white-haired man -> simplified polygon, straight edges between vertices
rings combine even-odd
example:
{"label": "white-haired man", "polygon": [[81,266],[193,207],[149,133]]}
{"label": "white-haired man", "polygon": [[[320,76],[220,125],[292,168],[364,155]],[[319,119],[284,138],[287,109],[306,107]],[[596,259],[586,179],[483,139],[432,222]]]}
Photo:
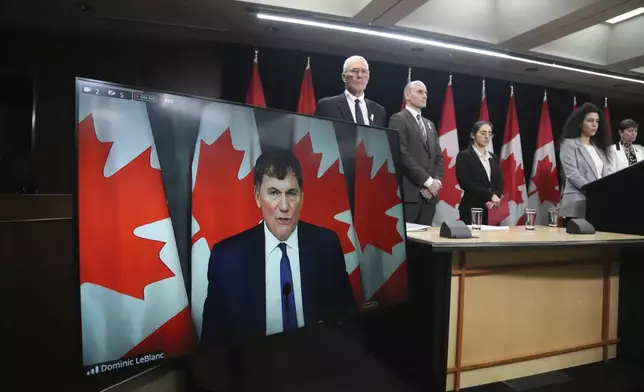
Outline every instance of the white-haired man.
{"label": "white-haired man", "polygon": [[345,84],[345,91],[340,95],[324,98],[319,101],[316,109],[315,116],[351,122],[362,125],[369,125],[385,127],[387,122],[386,111],[382,106],[373,101],[366,99],[364,93],[370,78],[369,66],[366,60],[360,56],[351,56],[345,60],[342,75],[342,79]]}
{"label": "white-haired man", "polygon": [[421,109],[426,108],[427,98],[427,90],[425,84],[420,81],[413,81],[406,86],[404,92],[406,107],[400,112],[393,115],[389,122],[389,128],[397,130],[399,135],[403,180],[403,188],[405,208],[405,221],[427,225],[431,225],[436,209],[437,197],[442,185],[441,181],[443,177],[443,156],[439,143],[435,125],[429,120],[422,116]]}

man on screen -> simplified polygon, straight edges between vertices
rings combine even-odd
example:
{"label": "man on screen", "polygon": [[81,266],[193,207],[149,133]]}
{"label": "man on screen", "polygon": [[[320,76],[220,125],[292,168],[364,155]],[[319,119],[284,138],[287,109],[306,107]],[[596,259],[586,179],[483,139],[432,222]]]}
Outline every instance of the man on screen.
{"label": "man on screen", "polygon": [[[264,220],[257,226],[215,244],[212,249],[208,269],[208,293],[204,306],[201,346],[224,342],[230,344],[250,338],[268,335],[316,324],[321,321],[346,317],[354,311],[356,306],[345,265],[344,256],[338,237],[334,232],[299,220],[303,199],[303,190],[301,167],[294,155],[289,150],[271,150],[263,153],[257,160],[254,170],[255,200]],[[230,217],[234,220],[234,210]]]}

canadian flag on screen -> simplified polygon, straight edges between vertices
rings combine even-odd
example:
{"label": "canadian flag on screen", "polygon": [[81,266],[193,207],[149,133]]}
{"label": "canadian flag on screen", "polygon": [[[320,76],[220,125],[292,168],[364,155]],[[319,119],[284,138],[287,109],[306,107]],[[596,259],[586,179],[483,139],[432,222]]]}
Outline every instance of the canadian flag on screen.
{"label": "canadian flag on screen", "polygon": [[255,204],[254,194],[253,169],[261,150],[253,108],[216,103],[212,103],[203,109],[192,166],[193,183],[192,204],[192,286],[192,317],[199,337],[201,333],[203,308],[208,286],[207,276],[210,251],[215,243],[257,225],[261,220],[261,214]]}
{"label": "canadian flag on screen", "polygon": [[[488,106],[486,95],[486,82],[484,78],[482,80],[482,99],[479,118],[481,121],[485,121],[490,122]],[[492,139],[486,147],[487,151],[493,154],[494,150],[492,141]]]}
{"label": "canadian flag on screen", "polygon": [[523,161],[522,148],[514,96],[513,87],[511,87],[511,93],[504,134],[503,143],[501,150],[501,171],[504,182],[504,193],[501,202],[504,206],[500,207],[498,211],[504,211],[506,203],[509,214],[502,222],[503,225],[515,225],[522,224],[525,218],[524,215],[527,202],[527,193]]}
{"label": "canadian flag on screen", "polygon": [[407,269],[404,236],[405,227],[402,204],[388,138],[385,132],[371,130],[359,127],[357,135],[356,161],[355,165],[354,218],[355,229],[361,254],[360,265],[364,294],[366,301],[377,301],[382,305],[400,302],[407,298]]}
{"label": "canadian flag on screen", "polygon": [[297,109],[297,113],[312,115],[315,113],[316,106],[316,102],[313,84],[312,79],[310,63],[310,59],[307,59],[307,65],[304,72]]}
{"label": "canadian flag on screen", "polygon": [[436,212],[433,221],[433,226],[440,226],[445,221],[454,221],[459,219],[459,212],[458,207],[462,197],[463,192],[458,183],[455,172],[456,157],[459,151],[459,145],[454,106],[452,86],[452,79],[451,74],[443,103],[438,132],[439,142],[442,151],[443,157],[444,172],[442,182],[442,187],[438,195],[439,200],[436,207]]}
{"label": "canadian flag on screen", "polygon": [[548,209],[559,205],[560,198],[558,177],[556,167],[556,159],[549,111],[547,99],[547,95],[544,93],[543,104],[539,126],[538,133],[536,150],[534,156],[532,171],[528,195],[530,207],[537,209],[536,218],[536,224],[548,225]]}
{"label": "canadian flag on screen", "polygon": [[85,366],[151,352],[164,352],[166,358],[190,353],[194,347],[194,334],[191,323],[187,295],[170,217],[166,204],[159,162],[144,103],[87,95],[82,95],[79,102],[78,150],[79,154],[79,227],[83,359]]}
{"label": "canadian flag on screen", "polygon": [[295,120],[295,129],[292,149],[302,168],[302,172],[306,205],[302,208],[300,219],[307,222],[335,231],[340,241],[345,257],[346,268],[350,279],[356,301],[360,305],[364,304],[363,297],[358,248],[344,172],[333,124],[329,121],[297,116]]}

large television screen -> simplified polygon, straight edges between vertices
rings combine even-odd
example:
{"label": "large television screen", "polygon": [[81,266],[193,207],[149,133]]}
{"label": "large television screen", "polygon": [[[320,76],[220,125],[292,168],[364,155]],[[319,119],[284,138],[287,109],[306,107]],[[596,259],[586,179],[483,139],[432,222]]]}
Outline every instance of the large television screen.
{"label": "large television screen", "polygon": [[384,307],[407,299],[406,257],[403,207],[397,167],[398,143],[396,132],[267,109],[148,90],[77,78],[78,220],[83,362],[87,376],[153,365],[168,359],[190,355],[198,346],[229,347],[257,338],[351,317],[366,305]]}

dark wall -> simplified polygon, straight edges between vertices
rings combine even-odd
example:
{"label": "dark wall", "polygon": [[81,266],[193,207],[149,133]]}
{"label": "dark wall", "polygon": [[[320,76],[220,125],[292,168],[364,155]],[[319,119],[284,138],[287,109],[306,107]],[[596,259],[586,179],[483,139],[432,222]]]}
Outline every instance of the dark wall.
{"label": "dark wall", "polygon": [[164,90],[213,98],[220,98],[221,63],[220,50],[216,44],[204,45],[142,41],[111,40],[104,38],[54,35],[50,33],[28,34],[17,32],[5,32],[0,38],[3,55],[0,59],[0,68],[31,75],[36,87],[36,113],[34,151],[31,158],[29,187],[32,193],[72,193],[74,186],[74,160],[75,100],[74,77],[83,77],[147,88]]}
{"label": "dark wall", "polygon": [[[259,48],[259,70],[268,107],[296,111],[303,71],[306,65],[307,53],[283,49]],[[515,98],[522,141],[526,177],[530,176],[542,105],[544,87],[514,83]],[[404,85],[407,79],[408,67],[401,65],[371,61],[370,65],[371,77],[365,96],[386,107],[389,116],[400,110]],[[227,45],[224,51],[223,64],[222,99],[243,102],[250,77],[254,47],[246,45]],[[457,124],[461,150],[469,144],[469,134],[472,124],[478,119],[481,95],[481,77],[454,73],[453,87]],[[311,54],[312,76],[317,99],[341,93],[345,89],[340,77],[345,58],[331,55]],[[497,154],[501,148],[510,92],[510,82],[496,79],[487,79],[487,96],[491,121],[494,125],[494,146]],[[587,94],[557,89],[547,89],[551,119],[555,140],[559,137],[565,120],[571,112],[575,94],[579,104],[591,101],[603,109],[604,97],[594,97]],[[412,80],[422,80],[428,87],[428,105],[423,114],[438,125],[443,101],[450,73],[433,70],[417,68],[412,69]],[[608,98],[613,128],[616,141],[616,127],[620,120],[629,117],[643,124],[644,120],[642,105]]]}

